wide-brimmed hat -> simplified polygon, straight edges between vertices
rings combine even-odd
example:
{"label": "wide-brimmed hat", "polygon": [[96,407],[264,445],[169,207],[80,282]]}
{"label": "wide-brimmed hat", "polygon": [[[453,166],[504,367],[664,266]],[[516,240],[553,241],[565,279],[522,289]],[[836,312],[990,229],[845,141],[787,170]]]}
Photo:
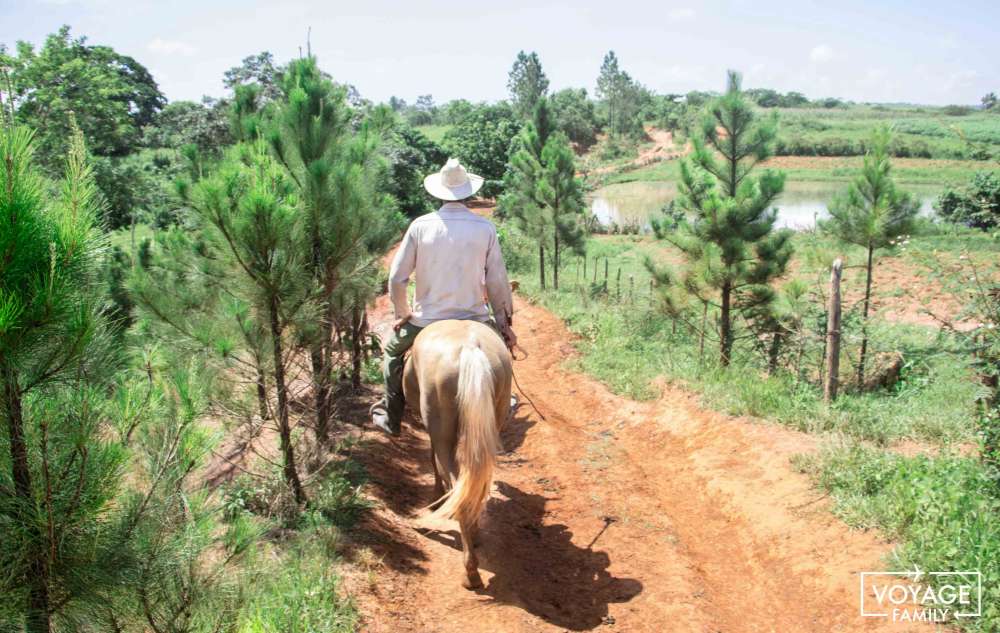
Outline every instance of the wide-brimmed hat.
{"label": "wide-brimmed hat", "polygon": [[484,181],[482,177],[467,172],[457,159],[451,157],[439,172],[428,175],[424,180],[424,186],[427,192],[436,198],[447,201],[453,201],[462,200],[475,194],[482,186]]}

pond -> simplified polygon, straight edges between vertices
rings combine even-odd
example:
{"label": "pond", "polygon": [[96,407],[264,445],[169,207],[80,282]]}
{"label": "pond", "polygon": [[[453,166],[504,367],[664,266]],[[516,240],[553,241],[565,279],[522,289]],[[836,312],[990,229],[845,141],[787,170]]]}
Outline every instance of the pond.
{"label": "pond", "polygon": [[[631,226],[638,225],[644,230],[649,230],[649,218],[657,214],[664,204],[675,198],[677,194],[676,184],[669,182],[631,182],[609,185],[598,190],[592,195],[591,210],[598,221],[605,225]],[[786,183],[785,190],[774,205],[778,210],[777,226],[795,229],[807,229],[815,226],[817,219],[828,217],[827,206],[835,194],[845,189],[847,184],[836,182],[795,181]],[[933,214],[933,203],[942,188],[932,185],[907,185],[903,188],[919,199],[921,215]]]}

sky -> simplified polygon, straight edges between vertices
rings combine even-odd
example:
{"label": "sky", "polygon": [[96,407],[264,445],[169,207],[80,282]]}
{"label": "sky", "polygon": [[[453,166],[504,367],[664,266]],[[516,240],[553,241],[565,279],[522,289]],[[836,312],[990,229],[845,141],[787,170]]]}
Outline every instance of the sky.
{"label": "sky", "polygon": [[507,97],[506,77],[518,50],[537,51],[553,88],[584,87],[592,93],[604,53],[614,49],[624,71],[658,93],[724,89],[726,68],[742,71],[745,86],[802,92],[811,98],[831,96],[857,101],[974,105],[985,93],[1000,90],[1000,1],[840,0],[833,2],[754,0],[692,2],[688,0],[548,2],[544,0],[475,2],[352,0],[305,1],[227,0],[0,0],[0,42],[12,47],[19,39],[39,44],[64,23],[94,44],[106,44],[146,65],[169,100],[198,99],[203,95],[223,96],[222,74],[246,56],[268,49],[280,63],[300,55],[311,27],[311,47],[321,66],[339,82],[354,84],[363,96],[379,103],[396,94],[410,102],[427,93],[440,103],[456,98],[490,102]]}

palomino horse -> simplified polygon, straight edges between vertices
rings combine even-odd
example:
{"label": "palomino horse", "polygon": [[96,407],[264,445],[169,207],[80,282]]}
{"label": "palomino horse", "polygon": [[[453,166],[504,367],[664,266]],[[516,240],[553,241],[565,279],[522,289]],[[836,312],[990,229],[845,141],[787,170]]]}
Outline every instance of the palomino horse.
{"label": "palomino horse", "polygon": [[430,517],[456,519],[460,528],[466,574],[462,584],[469,589],[482,587],[474,546],[480,518],[491,489],[495,457],[501,446],[499,432],[509,413],[512,373],[511,355],[500,336],[486,324],[473,321],[446,320],[434,323],[420,332],[411,349],[411,355],[404,372],[404,393],[407,401],[419,405],[420,414],[431,440],[431,454],[435,475],[436,508]]}

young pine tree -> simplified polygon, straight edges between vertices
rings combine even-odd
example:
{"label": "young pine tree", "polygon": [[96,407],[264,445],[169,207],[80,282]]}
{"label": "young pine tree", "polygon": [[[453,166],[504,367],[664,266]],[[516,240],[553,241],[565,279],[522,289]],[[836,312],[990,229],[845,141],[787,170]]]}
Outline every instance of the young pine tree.
{"label": "young pine tree", "polygon": [[[136,429],[133,443],[132,478],[144,484],[122,496],[126,530],[130,537],[134,562],[123,591],[107,596],[104,631],[147,630],[168,633],[195,633],[231,630],[246,599],[244,565],[252,554],[261,531],[246,515],[237,515],[224,523],[220,521],[220,504],[212,489],[191,482],[192,473],[208,461],[216,440],[198,423],[208,406],[208,394],[219,386],[197,361],[179,357],[166,359],[167,370],[152,369],[149,386],[156,400],[148,419]],[[139,624],[134,628],[126,626],[130,621]]]}
{"label": "young pine tree", "polygon": [[512,217],[523,232],[538,243],[540,286],[543,290],[546,286],[545,255],[546,246],[553,227],[551,218],[545,211],[543,202],[539,198],[538,186],[544,169],[542,156],[546,143],[554,130],[547,99],[541,98],[536,105],[531,120],[526,123],[513,141],[509,166],[504,178],[504,191],[498,203],[501,212],[508,217]]}
{"label": "young pine tree", "polygon": [[585,207],[581,187],[575,173],[574,155],[567,138],[560,132],[549,137],[542,152],[542,168],[536,191],[543,212],[551,221],[551,236],[553,248],[553,287],[558,291],[561,254],[564,249],[570,248],[582,254],[586,236],[581,221]]}
{"label": "young pine tree", "polygon": [[[0,127],[0,220],[0,252],[7,254],[0,265],[0,557],[0,622],[30,633],[145,630],[147,624],[160,631],[216,630],[227,621],[222,605],[238,606],[239,593],[224,585],[220,569],[237,564],[256,535],[243,523],[221,531],[215,521],[218,511],[205,494],[192,493],[188,478],[201,464],[210,444],[196,421],[201,409],[192,403],[190,385],[201,384],[194,371],[179,371],[177,390],[157,378],[152,365],[130,375],[118,361],[123,338],[109,331],[100,279],[103,238],[96,221],[102,210],[79,132],[72,138],[61,195],[46,203],[41,181],[31,162],[31,133],[23,128]],[[165,572],[154,579],[153,567]]]}
{"label": "young pine tree", "polygon": [[868,343],[867,323],[870,309],[874,256],[876,251],[890,246],[901,236],[909,233],[919,209],[918,205],[909,194],[897,189],[891,175],[891,166],[888,147],[891,141],[891,131],[886,127],[881,127],[873,132],[869,149],[865,155],[861,174],[854,180],[843,194],[836,197],[830,206],[830,219],[823,223],[823,228],[845,242],[861,246],[866,252],[866,276],[865,291],[862,307],[863,334],[856,374],[858,386],[863,385]]}
{"label": "young pine tree", "polygon": [[[334,369],[334,333],[338,324],[357,324],[362,321],[366,301],[375,292],[374,276],[368,273],[374,261],[388,244],[396,225],[390,198],[382,190],[383,160],[379,154],[380,128],[371,121],[352,122],[353,113],[346,103],[344,90],[336,86],[319,70],[315,57],[309,56],[291,62],[282,79],[283,99],[273,120],[267,124],[266,138],[274,155],[293,184],[303,211],[303,257],[318,308],[313,322],[300,324],[310,349],[315,407],[315,430],[318,439],[325,444],[329,437],[328,426],[332,411],[332,380]],[[358,281],[364,278],[367,290],[358,293]]]}
{"label": "young pine tree", "polygon": [[204,230],[204,243],[227,262],[218,267],[218,273],[227,277],[223,284],[238,303],[245,306],[245,318],[256,320],[255,324],[247,326],[249,332],[265,331],[270,345],[268,364],[271,369],[277,404],[275,416],[279,434],[284,478],[299,504],[305,502],[305,493],[298,474],[296,457],[292,441],[287,367],[290,361],[289,330],[308,308],[312,288],[306,261],[308,253],[302,253],[303,223],[294,186],[283,171],[270,157],[261,143],[235,147],[217,173],[196,185],[191,193],[190,205]]}
{"label": "young pine tree", "polygon": [[673,232],[658,222],[653,227],[658,237],[668,240],[680,249],[687,262],[686,270],[678,277],[647,261],[647,266],[664,290],[665,305],[671,310],[679,309],[683,294],[696,296],[701,304],[718,309],[719,359],[723,367],[731,362],[734,337],[733,324],[738,314],[760,309],[775,298],[770,282],[784,271],[791,254],[790,231],[775,231],[776,212],[770,207],[783,189],[785,175],[767,170],[756,178],[750,176],[755,165],[771,155],[776,131],[776,118],[758,120],[754,107],[740,90],[740,76],[730,70],[726,93],[709,104],[704,115],[700,134],[693,137],[694,150],[691,157],[681,162],[681,176],[677,206],[688,215]]}
{"label": "young pine tree", "polygon": [[50,202],[32,160],[32,133],[25,128],[1,125],[0,134],[0,253],[0,376],[0,562],[0,614],[21,622],[28,633],[47,633],[62,622],[68,630],[77,630],[72,623],[100,601],[101,592],[114,587],[125,566],[116,563],[125,538],[115,527],[109,510],[120,486],[126,454],[123,444],[112,437],[113,421],[109,399],[118,365],[107,326],[99,277],[100,254],[105,244],[97,222],[102,210],[79,130],[72,137],[60,194]]}

